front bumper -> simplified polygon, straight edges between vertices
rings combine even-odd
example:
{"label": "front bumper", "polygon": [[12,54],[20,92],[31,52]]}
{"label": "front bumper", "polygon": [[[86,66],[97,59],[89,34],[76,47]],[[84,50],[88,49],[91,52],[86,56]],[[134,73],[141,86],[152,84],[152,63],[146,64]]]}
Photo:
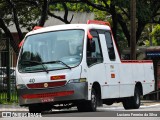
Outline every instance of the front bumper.
{"label": "front bumper", "polygon": [[[20,89],[18,90],[19,102],[20,106],[26,106],[31,104],[35,104],[47,102],[58,103],[58,102],[61,103],[68,101],[83,100],[87,100],[88,98],[88,84],[87,82],[84,82],[80,83],[69,83],[64,86],[52,88],[38,89]],[[69,91],[73,91],[73,94],[68,95],[58,96],[54,95],[53,97],[47,97],[47,94],[52,94],[61,92],[64,91],[62,92]],[[38,98],[33,97],[35,98],[26,98],[22,97],[26,95],[28,96],[31,96],[39,94],[37,95],[42,94],[44,94],[45,95],[46,93],[46,97],[43,96],[43,98],[37,97]],[[45,101],[43,100],[46,99]]]}

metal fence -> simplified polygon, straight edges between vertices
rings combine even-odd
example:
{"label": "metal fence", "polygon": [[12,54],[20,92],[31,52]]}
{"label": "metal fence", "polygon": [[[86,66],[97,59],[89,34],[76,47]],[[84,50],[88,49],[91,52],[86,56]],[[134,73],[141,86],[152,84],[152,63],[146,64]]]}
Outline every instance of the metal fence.
{"label": "metal fence", "polygon": [[16,85],[16,78],[15,69],[17,57],[17,52],[16,54],[10,46],[9,41],[8,43],[7,39],[3,39],[1,40],[0,41],[0,103],[13,102],[18,102],[17,96]]}

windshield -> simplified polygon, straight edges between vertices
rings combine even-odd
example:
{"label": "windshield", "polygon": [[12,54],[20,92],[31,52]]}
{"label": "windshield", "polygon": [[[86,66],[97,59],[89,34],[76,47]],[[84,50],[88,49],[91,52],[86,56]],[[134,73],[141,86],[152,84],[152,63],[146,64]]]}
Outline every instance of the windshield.
{"label": "windshield", "polygon": [[82,57],[83,40],[84,36],[84,31],[82,30],[66,30],[64,31],[59,31],[49,32],[32,35],[27,37],[25,41],[22,49],[20,55],[18,64],[18,68],[20,72],[30,72],[45,71],[61,69],[67,69],[73,67],[74,67],[80,64]]}

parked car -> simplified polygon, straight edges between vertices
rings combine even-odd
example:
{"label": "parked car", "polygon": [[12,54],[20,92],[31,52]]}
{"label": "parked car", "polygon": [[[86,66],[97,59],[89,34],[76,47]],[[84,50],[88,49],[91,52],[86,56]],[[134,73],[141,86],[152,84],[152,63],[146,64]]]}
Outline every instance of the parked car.
{"label": "parked car", "polygon": [[[1,67],[3,68],[0,68],[0,91],[6,91],[7,89],[7,82],[8,78],[7,75],[7,71],[5,67]],[[11,90],[15,90],[16,84],[15,70],[15,68],[10,68],[10,82]]]}

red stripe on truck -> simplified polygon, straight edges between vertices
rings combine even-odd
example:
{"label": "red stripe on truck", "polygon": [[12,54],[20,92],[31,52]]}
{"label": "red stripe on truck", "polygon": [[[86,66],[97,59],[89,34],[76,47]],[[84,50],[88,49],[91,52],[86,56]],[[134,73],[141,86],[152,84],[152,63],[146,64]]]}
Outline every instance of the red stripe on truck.
{"label": "red stripe on truck", "polygon": [[35,94],[30,94],[22,95],[22,98],[27,99],[31,99],[40,98],[53,97],[59,97],[66,96],[74,94],[74,93],[73,89],[72,91],[64,91],[51,93],[47,93]]}
{"label": "red stripe on truck", "polygon": [[36,88],[44,88],[53,87],[62,86],[66,84],[66,81],[60,81],[56,82],[51,82],[39,83],[27,84],[28,89],[29,88],[33,88],[31,89]]}

